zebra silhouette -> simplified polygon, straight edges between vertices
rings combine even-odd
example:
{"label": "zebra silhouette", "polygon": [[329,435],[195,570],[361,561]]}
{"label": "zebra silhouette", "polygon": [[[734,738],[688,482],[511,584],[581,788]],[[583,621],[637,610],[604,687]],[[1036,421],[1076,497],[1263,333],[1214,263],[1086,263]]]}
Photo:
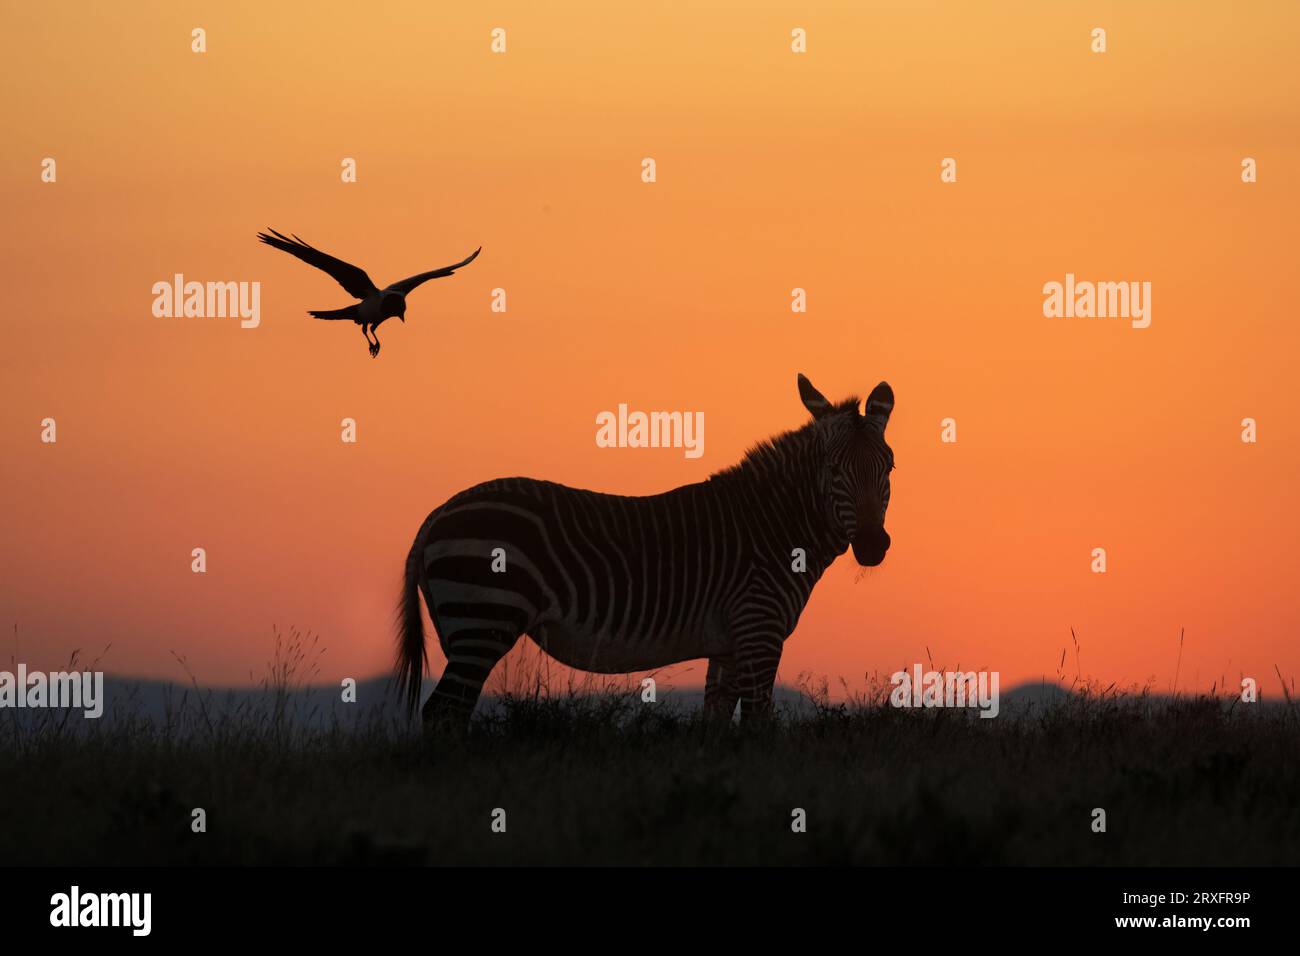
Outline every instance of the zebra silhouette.
{"label": "zebra silhouette", "polygon": [[833,405],[800,374],[798,392],[813,419],[802,427],[756,445],[739,463],[700,482],[644,497],[610,495],[522,477],[489,481],[460,492],[426,517],[408,553],[400,608],[397,685],[413,715],[427,658],[419,594],[423,596],[448,664],[422,711],[425,725],[465,726],[492,669],[525,633],[553,658],[574,668],[605,674],[647,670],[691,659],[708,658],[704,709],[710,716],[731,718],[739,700],[743,720],[768,715],[784,640],[792,633],[815,584],[829,565],[850,547],[859,565],[880,565],[891,543],[884,527],[894,457],[883,435],[895,400],[887,382],[873,388],[860,415],[857,397]]}

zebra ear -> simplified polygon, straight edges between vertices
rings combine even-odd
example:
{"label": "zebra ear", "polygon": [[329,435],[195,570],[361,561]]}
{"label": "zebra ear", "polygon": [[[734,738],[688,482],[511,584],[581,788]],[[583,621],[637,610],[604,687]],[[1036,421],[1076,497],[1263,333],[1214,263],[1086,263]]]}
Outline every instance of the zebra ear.
{"label": "zebra ear", "polygon": [[804,405],[815,418],[821,417],[832,409],[832,405],[811,383],[801,372],[798,376],[798,386],[800,397]]}
{"label": "zebra ear", "polygon": [[883,433],[890,417],[894,404],[894,395],[892,389],[887,382],[882,381],[872,391],[867,399],[865,407],[865,418]]}

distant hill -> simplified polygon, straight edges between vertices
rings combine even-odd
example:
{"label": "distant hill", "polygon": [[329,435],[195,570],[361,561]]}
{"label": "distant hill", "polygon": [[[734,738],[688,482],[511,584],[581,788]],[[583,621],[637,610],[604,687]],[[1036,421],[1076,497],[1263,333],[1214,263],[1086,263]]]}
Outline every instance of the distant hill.
{"label": "distant hill", "polygon": [[[162,728],[170,723],[179,729],[185,720],[200,721],[233,715],[261,722],[277,716],[287,725],[302,729],[352,725],[364,721],[405,721],[405,717],[386,677],[374,677],[357,682],[355,703],[344,703],[341,686],[321,685],[298,688],[279,695],[259,687],[196,687],[176,682],[105,675],[105,720],[140,719]],[[1024,718],[1042,714],[1073,699],[1070,690],[1047,680],[1022,684],[1000,693],[1000,717]],[[703,707],[703,687],[666,687],[661,684],[656,705],[688,714]],[[778,709],[797,716],[814,713],[816,705],[798,689],[778,684],[773,695]],[[0,720],[15,719],[22,725],[49,718],[50,711],[12,709],[0,712]],[[501,710],[501,698],[485,693],[475,713],[491,715]],[[1171,698],[1151,694],[1147,701],[1157,706]],[[435,681],[425,680],[421,696],[431,692]],[[74,719],[69,727],[82,722]]]}

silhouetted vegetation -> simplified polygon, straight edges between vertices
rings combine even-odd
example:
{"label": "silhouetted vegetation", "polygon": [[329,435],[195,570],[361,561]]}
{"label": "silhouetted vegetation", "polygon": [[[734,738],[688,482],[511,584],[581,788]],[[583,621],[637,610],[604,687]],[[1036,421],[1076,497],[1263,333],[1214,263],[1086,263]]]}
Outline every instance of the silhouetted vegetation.
{"label": "silhouetted vegetation", "polygon": [[[1300,861],[1300,728],[1292,705],[1244,705],[1210,697],[1156,697],[1084,690],[992,720],[953,710],[903,711],[883,704],[883,687],[834,703],[823,687],[803,687],[804,701],[764,727],[707,726],[697,711],[641,700],[639,683],[548,689],[539,671],[518,676],[477,719],[468,738],[425,740],[390,708],[374,707],[353,721],[310,721],[295,713],[294,683],[312,672],[300,635],[276,653],[259,695],[234,704],[195,686],[177,693],[164,719],[135,714],[120,702],[100,721],[73,721],[53,710],[25,723],[1,714],[0,862],[11,864],[427,863],[432,864],[1294,864]],[[191,832],[192,809],[206,810],[207,833]],[[807,833],[791,832],[793,809],[807,811]],[[1106,809],[1107,833],[1092,832],[1092,810]],[[506,810],[506,833],[490,830],[493,809]]]}

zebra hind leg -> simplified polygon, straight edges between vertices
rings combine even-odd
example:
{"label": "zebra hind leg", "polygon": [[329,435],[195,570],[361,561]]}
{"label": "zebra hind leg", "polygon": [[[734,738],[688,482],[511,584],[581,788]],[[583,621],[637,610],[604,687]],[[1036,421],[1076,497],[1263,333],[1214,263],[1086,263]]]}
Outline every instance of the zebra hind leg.
{"label": "zebra hind leg", "polygon": [[435,733],[441,730],[464,732],[487,679],[494,667],[517,642],[519,634],[502,630],[475,630],[460,631],[449,636],[446,642],[448,662],[438,683],[422,709],[422,719],[426,733]]}

